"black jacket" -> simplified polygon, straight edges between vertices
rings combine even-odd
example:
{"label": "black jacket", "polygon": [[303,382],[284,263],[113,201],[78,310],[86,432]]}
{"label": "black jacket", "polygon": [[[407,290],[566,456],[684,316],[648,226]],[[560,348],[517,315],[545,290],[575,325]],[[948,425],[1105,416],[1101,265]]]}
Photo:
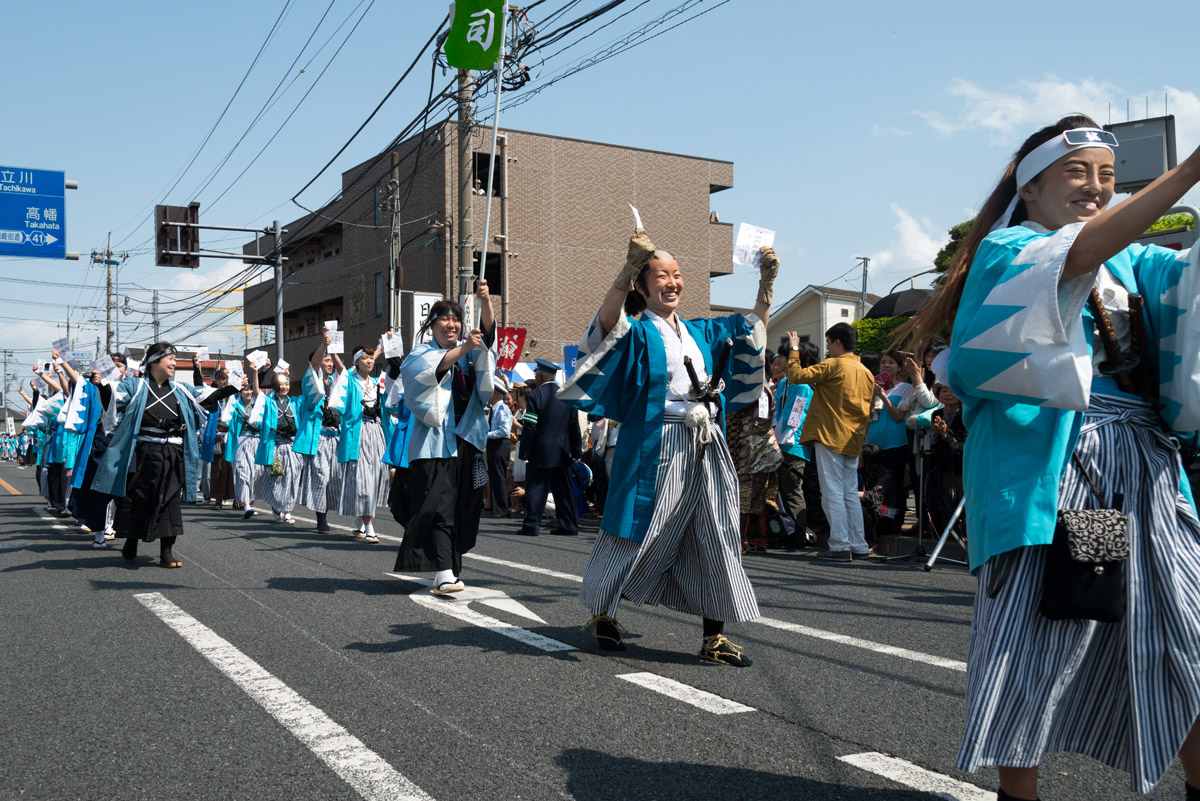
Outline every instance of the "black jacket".
{"label": "black jacket", "polygon": [[558,467],[582,456],[581,436],[577,411],[556,397],[558,386],[557,382],[549,381],[538,387],[528,398],[519,442],[518,457],[527,461],[530,468],[535,469]]}

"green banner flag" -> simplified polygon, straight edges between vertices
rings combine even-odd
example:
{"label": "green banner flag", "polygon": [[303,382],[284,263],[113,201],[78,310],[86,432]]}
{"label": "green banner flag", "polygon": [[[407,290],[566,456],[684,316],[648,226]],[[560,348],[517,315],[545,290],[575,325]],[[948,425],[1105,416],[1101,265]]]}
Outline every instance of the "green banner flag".
{"label": "green banner flag", "polygon": [[504,0],[458,0],[454,5],[453,22],[444,46],[445,55],[450,66],[460,69],[487,71],[492,70],[499,59],[503,35],[504,9]]}

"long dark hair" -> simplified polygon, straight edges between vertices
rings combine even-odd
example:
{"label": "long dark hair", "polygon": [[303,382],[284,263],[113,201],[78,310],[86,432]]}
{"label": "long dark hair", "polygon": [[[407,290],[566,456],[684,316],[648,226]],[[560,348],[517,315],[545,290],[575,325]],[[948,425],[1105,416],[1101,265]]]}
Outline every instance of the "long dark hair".
{"label": "long dark hair", "polygon": [[[984,203],[953,259],[939,291],[910,321],[896,331],[897,342],[911,336],[917,343],[939,333],[945,326],[953,323],[969,270],[979,246],[1003,213],[1020,188],[1016,186],[1016,168],[1020,161],[1037,147],[1071,129],[1087,127],[1099,127],[1096,122],[1086,115],[1076,114],[1063,117],[1054,124],[1040,129],[1027,138],[1006,167],[1001,178]],[[1018,201],[1010,220],[1004,222],[1006,226],[1015,225],[1028,219],[1024,201]]]}

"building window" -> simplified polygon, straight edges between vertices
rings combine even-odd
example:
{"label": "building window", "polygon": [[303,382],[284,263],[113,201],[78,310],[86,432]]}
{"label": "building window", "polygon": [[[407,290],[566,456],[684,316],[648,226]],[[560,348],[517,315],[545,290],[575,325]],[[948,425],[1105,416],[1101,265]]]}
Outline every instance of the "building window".
{"label": "building window", "polygon": [[[484,273],[484,277],[487,281],[489,294],[493,299],[493,306],[498,312],[503,293],[503,281],[502,254],[494,252],[488,252]],[[478,251],[473,251],[473,264],[476,270],[481,255]]]}
{"label": "building window", "polygon": [[802,344],[810,342],[810,337],[807,335],[800,335],[799,338],[800,343]]}
{"label": "building window", "polygon": [[850,316],[849,309],[844,308],[842,309],[841,310],[841,316],[844,317],[848,317]]}
{"label": "building window", "polygon": [[[473,186],[476,194],[486,194],[489,178],[491,158],[490,152],[475,152],[473,167]],[[492,196],[500,196],[504,178],[504,166],[498,154],[495,161],[498,169],[492,185]]]}
{"label": "building window", "polygon": [[379,317],[383,316],[384,310],[384,284],[383,275],[380,271],[375,274],[375,316]]}

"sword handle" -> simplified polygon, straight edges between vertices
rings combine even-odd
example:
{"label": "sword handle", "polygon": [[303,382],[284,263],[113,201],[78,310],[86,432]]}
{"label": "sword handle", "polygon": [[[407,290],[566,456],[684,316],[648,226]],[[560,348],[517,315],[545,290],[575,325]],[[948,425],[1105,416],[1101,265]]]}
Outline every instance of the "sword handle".
{"label": "sword handle", "polygon": [[691,359],[686,354],[683,358],[684,365],[689,377],[694,394],[697,399],[703,397],[704,391],[701,385]]}

